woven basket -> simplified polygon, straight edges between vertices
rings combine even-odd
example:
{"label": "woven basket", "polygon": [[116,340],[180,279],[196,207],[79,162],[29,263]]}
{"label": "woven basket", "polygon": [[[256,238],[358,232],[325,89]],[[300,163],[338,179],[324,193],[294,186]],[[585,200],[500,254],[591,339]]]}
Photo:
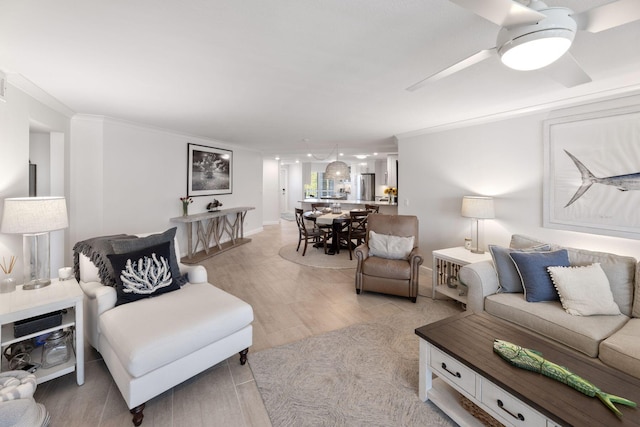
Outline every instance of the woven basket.
{"label": "woven basket", "polygon": [[474,403],[464,396],[460,394],[460,401],[463,408],[482,423],[484,425],[490,427],[504,427],[504,425],[499,422]]}

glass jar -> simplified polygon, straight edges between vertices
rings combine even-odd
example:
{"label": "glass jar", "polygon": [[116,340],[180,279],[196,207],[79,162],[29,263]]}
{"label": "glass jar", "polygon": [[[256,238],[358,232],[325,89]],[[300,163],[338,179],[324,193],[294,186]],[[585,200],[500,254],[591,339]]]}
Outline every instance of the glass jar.
{"label": "glass jar", "polygon": [[72,332],[60,329],[51,333],[43,345],[42,360],[42,368],[48,368],[68,362],[70,360],[72,349]]}
{"label": "glass jar", "polygon": [[12,292],[16,290],[16,282],[14,278],[10,275],[6,275],[1,279],[0,280],[0,293],[8,293]]}

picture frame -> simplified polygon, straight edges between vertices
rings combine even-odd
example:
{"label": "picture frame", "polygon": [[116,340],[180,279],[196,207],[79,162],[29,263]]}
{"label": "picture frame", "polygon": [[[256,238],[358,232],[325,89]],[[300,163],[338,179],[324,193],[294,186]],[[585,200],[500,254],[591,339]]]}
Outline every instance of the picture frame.
{"label": "picture frame", "polygon": [[551,119],[544,122],[544,173],[543,196],[543,227],[636,239],[640,239],[640,212],[637,208],[640,204],[640,125],[640,106],[635,106]]}
{"label": "picture frame", "polygon": [[233,188],[233,152],[229,150],[197,144],[188,143],[187,186],[187,196],[191,197],[204,196],[227,194],[232,194]]}

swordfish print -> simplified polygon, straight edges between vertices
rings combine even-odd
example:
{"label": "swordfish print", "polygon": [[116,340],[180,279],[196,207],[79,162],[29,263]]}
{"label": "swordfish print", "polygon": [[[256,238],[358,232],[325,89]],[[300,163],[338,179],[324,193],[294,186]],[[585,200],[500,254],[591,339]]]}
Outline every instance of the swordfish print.
{"label": "swordfish print", "polygon": [[581,173],[582,183],[572,198],[565,206],[565,208],[569,206],[577,200],[594,184],[599,184],[612,186],[621,191],[640,190],[640,172],[629,174],[606,177],[599,178],[593,175],[586,166],[585,166],[574,156],[566,150],[563,151],[570,157],[580,172]]}

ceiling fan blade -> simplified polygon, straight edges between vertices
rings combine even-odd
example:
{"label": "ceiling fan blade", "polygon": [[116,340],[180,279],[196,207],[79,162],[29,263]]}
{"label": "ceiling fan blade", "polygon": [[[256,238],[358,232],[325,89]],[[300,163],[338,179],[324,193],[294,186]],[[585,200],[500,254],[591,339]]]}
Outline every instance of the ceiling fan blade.
{"label": "ceiling fan blade", "polygon": [[553,79],[567,87],[572,87],[587,83],[592,81],[590,77],[581,67],[572,55],[568,52],[556,61],[548,66],[542,69],[543,72]]}
{"label": "ceiling fan blade", "polygon": [[640,19],[640,1],[636,0],[619,0],[572,15],[572,17],[576,22],[579,29],[594,33],[626,24]]}
{"label": "ceiling fan blade", "polygon": [[434,82],[469,67],[490,57],[496,55],[496,51],[495,47],[490,49],[482,50],[459,62],[422,80],[405,89],[408,91],[415,91],[430,83]]}
{"label": "ceiling fan blade", "polygon": [[533,24],[545,18],[546,16],[538,12],[512,0],[449,0],[452,2],[502,27],[510,27],[525,24]]}

